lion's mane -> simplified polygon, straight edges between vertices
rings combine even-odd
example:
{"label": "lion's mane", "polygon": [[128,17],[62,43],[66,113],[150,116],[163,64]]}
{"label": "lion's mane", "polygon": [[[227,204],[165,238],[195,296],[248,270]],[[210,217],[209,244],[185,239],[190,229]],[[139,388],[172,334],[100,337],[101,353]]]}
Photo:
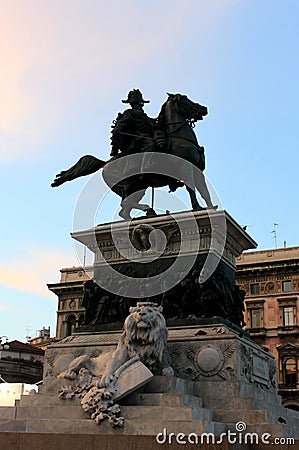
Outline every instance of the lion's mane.
{"label": "lion's mane", "polygon": [[137,307],[130,307],[130,314],[126,319],[124,323],[123,342],[128,351],[129,357],[132,358],[138,356],[143,363],[152,370],[158,369],[161,364],[164,350],[166,346],[168,333],[165,320],[162,314],[162,307],[150,302],[143,302],[141,303],[137,303]]}

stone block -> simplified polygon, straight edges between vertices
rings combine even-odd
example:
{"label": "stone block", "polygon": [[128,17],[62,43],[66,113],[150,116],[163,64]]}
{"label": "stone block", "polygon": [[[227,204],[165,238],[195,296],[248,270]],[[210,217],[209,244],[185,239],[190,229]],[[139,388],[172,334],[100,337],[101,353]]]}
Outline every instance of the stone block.
{"label": "stone block", "polygon": [[194,382],[180,378],[175,377],[163,376],[155,376],[144,388],[144,392],[149,393],[176,393],[183,394],[194,395],[193,390],[194,392]]}
{"label": "stone block", "polygon": [[122,414],[125,418],[126,419],[131,419],[150,420],[153,418],[161,420],[162,416],[162,407],[158,406],[123,406],[121,410]]}
{"label": "stone block", "polygon": [[163,398],[166,394],[158,393],[136,393],[138,394],[133,393],[121,399],[120,403],[121,405],[130,406],[162,406]]}
{"label": "stone block", "polygon": [[214,398],[225,399],[229,399],[232,397],[240,397],[240,383],[237,381],[230,381],[224,384],[220,381],[212,381],[208,379],[203,382],[194,383],[194,395],[202,397],[204,402],[211,397]]}
{"label": "stone block", "polygon": [[[159,433],[163,433],[168,432],[167,433],[168,437],[170,433],[176,433],[174,434],[182,433],[186,434],[193,433],[200,434],[204,432],[204,421],[199,420],[189,421],[183,420],[175,421],[171,420],[171,421],[164,420],[164,421],[160,423],[157,429],[156,434]],[[166,430],[165,432],[164,432],[164,428]],[[172,448],[172,445],[171,447],[168,448]]]}
{"label": "stone block", "polygon": [[[20,439],[20,435],[19,433],[5,432],[1,432],[0,430],[0,450],[19,450]],[[28,448],[32,449],[31,448],[30,445]]]}
{"label": "stone block", "polygon": [[6,432],[10,431],[17,432],[24,432],[26,428],[26,420],[10,419],[12,420],[0,420],[0,432],[2,431]]}
{"label": "stone block", "polygon": [[197,407],[192,409],[192,419],[199,420],[209,421],[213,421],[214,417],[214,412],[209,409]]}
{"label": "stone block", "polygon": [[[227,431],[227,427],[226,424],[220,422],[216,422],[208,420],[209,421],[204,421],[204,432],[207,433],[212,433],[216,436],[219,436]],[[218,444],[217,447],[218,449]]]}
{"label": "stone block", "polygon": [[69,406],[80,405],[80,400],[76,395],[71,399],[62,399],[58,397],[58,390],[55,395],[53,394],[37,394],[34,396],[22,396],[20,400],[19,406],[22,407],[30,406],[34,406],[38,408],[44,406]]}
{"label": "stone block", "polygon": [[15,414],[16,410],[15,407],[3,406],[4,407],[0,407],[0,420],[5,419],[11,419],[15,418]]}
{"label": "stone block", "polygon": [[197,407],[202,408],[203,406],[203,399],[200,397],[190,395],[186,394],[184,394],[180,396],[181,401],[181,405],[190,406],[197,408]]}
{"label": "stone block", "polygon": [[[148,435],[155,436],[160,428],[161,418],[152,416],[154,417],[148,418],[146,420],[126,419],[125,422],[125,426],[118,432],[124,435]],[[106,428],[110,427],[107,423]],[[110,432],[111,434],[111,429]]]}
{"label": "stone block", "polygon": [[179,407],[163,406],[162,411],[162,416],[163,420],[172,420],[176,421],[187,420],[192,420],[192,408],[190,407],[183,406]]}
{"label": "stone block", "polygon": [[203,403],[204,407],[214,410],[228,410],[245,409],[243,410],[253,409],[252,403],[252,399],[248,398],[242,398],[238,396],[232,396],[230,397],[226,397],[222,398],[216,397],[206,397]]}
{"label": "stone block", "polygon": [[87,435],[79,436],[75,434],[59,434],[53,433],[49,434],[43,433],[24,433],[20,435],[19,442],[19,447],[15,448],[8,448],[5,450],[42,450],[40,449],[51,450],[94,450],[97,448],[93,446],[93,435]]}
{"label": "stone block", "polygon": [[250,424],[267,423],[267,411],[263,410],[236,410],[232,411],[224,410],[215,410],[215,419],[220,422],[234,422],[236,423],[240,421],[247,423],[245,424]]}
{"label": "stone block", "polygon": [[88,419],[89,415],[84,412],[81,406],[69,406],[61,404],[60,406],[44,406],[40,408],[36,408],[36,406],[29,406],[17,408],[17,412],[16,417],[19,419],[49,419]]}
{"label": "stone block", "polygon": [[[278,424],[256,423],[258,424],[248,424],[246,428],[246,432],[251,433],[256,433],[260,436],[264,433],[268,433],[270,434],[272,438],[282,436],[283,432],[283,426],[279,424]],[[234,430],[235,428],[235,424],[231,424],[230,430]]]}
{"label": "stone block", "polygon": [[88,419],[84,419],[80,420],[76,419],[32,419],[26,421],[26,432],[33,433],[52,433],[75,434],[79,435],[82,434],[96,434],[100,432],[99,426],[92,420]]}

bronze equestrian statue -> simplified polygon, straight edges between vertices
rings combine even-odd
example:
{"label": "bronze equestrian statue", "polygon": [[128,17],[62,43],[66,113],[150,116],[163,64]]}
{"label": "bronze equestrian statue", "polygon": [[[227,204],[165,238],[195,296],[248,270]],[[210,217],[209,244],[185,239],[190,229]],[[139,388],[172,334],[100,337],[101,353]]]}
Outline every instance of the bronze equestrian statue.
{"label": "bronze equestrian statue", "polygon": [[[193,102],[185,95],[177,94],[168,94],[168,100],[163,104],[157,120],[147,116],[143,110],[144,104],[150,102],[143,99],[142,94],[137,88],[129,92],[127,99],[122,102],[130,104],[131,108],[119,113],[112,126],[111,140],[112,148],[109,161],[103,161],[90,155],[83,156],[76,164],[69,169],[58,174],[51,186],[55,187],[79,177],[91,174],[103,168],[103,178],[110,188],[122,198],[119,215],[125,219],[131,219],[130,213],[132,209],[151,210],[149,205],[139,203],[148,187],[160,187],[168,185],[172,193],[179,187],[185,185],[190,196],[191,204],[194,210],[203,209],[199,204],[196,197],[196,189],[206,203],[207,208],[216,208],[212,203],[203,173],[205,166],[204,148],[199,146],[193,128],[196,122],[203,119],[208,112],[206,107]],[[166,164],[166,175],[161,168],[161,160]],[[170,175],[169,173],[169,165],[175,162]],[[167,155],[174,156],[167,159]],[[181,157],[184,161],[177,159]]]}

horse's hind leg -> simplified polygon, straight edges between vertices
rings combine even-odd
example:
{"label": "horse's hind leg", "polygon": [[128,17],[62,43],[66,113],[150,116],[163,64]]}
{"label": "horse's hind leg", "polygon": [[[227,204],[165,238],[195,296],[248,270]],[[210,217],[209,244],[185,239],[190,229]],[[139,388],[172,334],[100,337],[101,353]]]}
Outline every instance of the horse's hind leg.
{"label": "horse's hind leg", "polygon": [[196,196],[195,190],[190,187],[186,186],[186,188],[189,194],[192,208],[194,210],[199,210],[203,209],[199,204],[197,199]]}

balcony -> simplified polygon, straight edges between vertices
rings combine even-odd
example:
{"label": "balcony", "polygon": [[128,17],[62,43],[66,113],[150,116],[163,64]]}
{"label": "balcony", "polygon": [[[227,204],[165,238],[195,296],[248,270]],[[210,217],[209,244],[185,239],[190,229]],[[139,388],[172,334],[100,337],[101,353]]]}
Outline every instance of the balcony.
{"label": "balcony", "polygon": [[299,336],[299,326],[297,325],[290,325],[286,326],[279,326],[277,329],[278,336],[285,336],[290,335],[295,336]]}
{"label": "balcony", "polygon": [[266,337],[266,328],[262,327],[256,327],[250,328],[252,327],[247,327],[246,330],[250,335],[250,336],[255,337]]}

